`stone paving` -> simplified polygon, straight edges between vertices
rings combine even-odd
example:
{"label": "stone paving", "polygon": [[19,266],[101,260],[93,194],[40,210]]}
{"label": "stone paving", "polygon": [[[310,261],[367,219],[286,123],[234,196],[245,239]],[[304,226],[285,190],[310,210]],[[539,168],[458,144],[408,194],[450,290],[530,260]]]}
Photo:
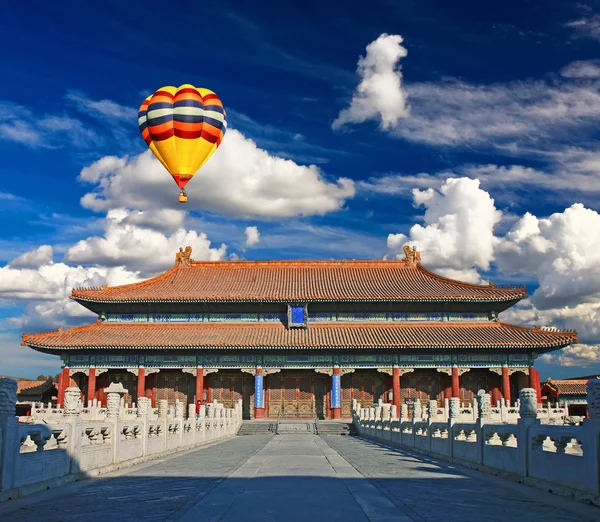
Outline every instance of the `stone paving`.
{"label": "stone paving", "polygon": [[335,436],[325,437],[303,434],[297,435],[240,437],[148,463],[0,505],[0,520],[29,521],[118,521],[122,520],[245,521],[394,521],[595,521],[600,520],[600,509],[577,503],[525,486],[421,457],[356,438]]}

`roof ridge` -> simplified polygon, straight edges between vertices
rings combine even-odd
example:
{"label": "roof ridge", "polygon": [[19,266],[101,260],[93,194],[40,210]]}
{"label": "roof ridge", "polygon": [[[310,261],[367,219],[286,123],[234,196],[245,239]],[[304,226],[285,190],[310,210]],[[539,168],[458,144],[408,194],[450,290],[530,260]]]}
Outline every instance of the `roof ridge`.
{"label": "roof ridge", "polygon": [[[429,276],[441,281],[445,281],[462,286],[470,288],[486,290],[497,288],[500,289],[511,289],[522,290],[524,293],[526,290],[526,285],[497,285],[491,281],[488,285],[482,284],[470,283],[451,278],[440,275],[426,268],[420,263],[418,263],[417,266],[421,271],[425,273]],[[528,297],[525,293],[524,298]]]}
{"label": "roof ridge", "polygon": [[230,268],[246,268],[252,266],[266,267],[269,268],[303,266],[325,267],[346,266],[350,265],[363,266],[395,266],[405,268],[412,268],[415,266],[407,263],[405,259],[395,259],[391,260],[387,259],[328,259],[324,260],[316,259],[275,259],[271,260],[220,260],[216,261],[208,260],[194,260],[189,267],[194,268],[225,267]]}
{"label": "roof ridge", "polygon": [[126,290],[133,287],[139,288],[161,281],[169,276],[173,272],[177,273],[178,269],[181,268],[177,265],[174,265],[173,267],[153,277],[136,282],[122,285],[109,286],[105,285],[98,287],[79,287],[73,288],[70,298],[74,297],[76,293],[80,292],[95,291],[106,291],[110,292],[116,290]]}

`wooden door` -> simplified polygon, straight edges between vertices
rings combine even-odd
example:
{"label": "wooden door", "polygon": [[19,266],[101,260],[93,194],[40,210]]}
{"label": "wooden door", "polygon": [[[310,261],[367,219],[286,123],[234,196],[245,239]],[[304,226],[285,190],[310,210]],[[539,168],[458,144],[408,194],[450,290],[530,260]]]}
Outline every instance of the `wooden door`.
{"label": "wooden door", "polygon": [[315,377],[314,372],[308,371],[304,371],[292,372],[286,371],[279,374],[269,376],[268,391],[269,395],[268,400],[268,416],[273,418],[277,416],[281,410],[281,418],[313,418],[316,412],[315,401],[315,392],[314,387]]}
{"label": "wooden door", "polygon": [[211,375],[212,398],[223,404],[227,408],[232,408],[236,404],[238,400],[243,399],[243,373],[239,371],[219,371],[218,373]]}

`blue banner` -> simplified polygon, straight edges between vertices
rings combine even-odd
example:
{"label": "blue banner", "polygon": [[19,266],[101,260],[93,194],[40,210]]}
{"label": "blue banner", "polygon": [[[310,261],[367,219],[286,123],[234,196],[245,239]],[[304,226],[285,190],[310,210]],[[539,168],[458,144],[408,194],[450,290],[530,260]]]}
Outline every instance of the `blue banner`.
{"label": "blue banner", "polygon": [[332,378],[331,401],[331,408],[340,408],[341,406],[340,380],[340,375],[333,374]]}
{"label": "blue banner", "polygon": [[254,408],[264,408],[264,400],[263,379],[263,375],[255,374],[255,385]]}

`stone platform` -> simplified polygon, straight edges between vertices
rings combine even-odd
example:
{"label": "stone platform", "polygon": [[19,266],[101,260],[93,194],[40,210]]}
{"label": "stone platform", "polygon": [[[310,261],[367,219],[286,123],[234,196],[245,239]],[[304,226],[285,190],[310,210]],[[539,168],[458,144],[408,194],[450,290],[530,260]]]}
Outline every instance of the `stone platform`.
{"label": "stone platform", "polygon": [[308,434],[290,436],[239,437],[136,466],[127,469],[9,502],[0,506],[0,520],[39,521],[173,520],[188,521],[346,521],[419,521],[432,520],[455,521],[591,521],[600,519],[600,509],[570,501],[532,488],[480,473],[463,469],[353,437],[324,437]]}

